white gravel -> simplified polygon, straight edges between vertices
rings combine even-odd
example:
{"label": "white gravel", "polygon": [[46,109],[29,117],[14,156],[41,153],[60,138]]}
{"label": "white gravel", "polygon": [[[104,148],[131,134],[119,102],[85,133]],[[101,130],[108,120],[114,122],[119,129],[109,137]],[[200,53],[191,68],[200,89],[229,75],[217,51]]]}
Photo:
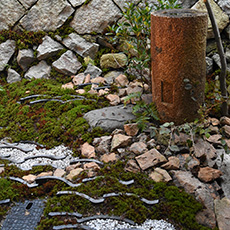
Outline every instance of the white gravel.
{"label": "white gravel", "polygon": [[172,224],[169,223],[163,220],[147,220],[141,225],[136,225],[134,226],[120,221],[108,219],[96,219],[98,220],[94,220],[84,223],[84,225],[86,225],[96,230],[123,230],[127,229],[144,230],[175,230],[175,229]]}

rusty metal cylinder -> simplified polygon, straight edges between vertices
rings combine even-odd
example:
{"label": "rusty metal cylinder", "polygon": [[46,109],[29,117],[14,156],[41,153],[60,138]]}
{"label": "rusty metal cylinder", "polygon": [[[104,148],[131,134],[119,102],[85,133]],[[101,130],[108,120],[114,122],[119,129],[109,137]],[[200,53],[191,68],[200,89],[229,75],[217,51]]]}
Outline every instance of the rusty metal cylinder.
{"label": "rusty metal cylinder", "polygon": [[152,89],[153,101],[155,102],[161,121],[166,122],[173,122],[178,125],[187,122],[194,121],[198,116],[198,111],[204,100],[204,93],[206,74],[206,64],[205,60],[206,52],[206,40],[208,17],[206,13],[188,9],[174,9],[170,10],[164,10],[153,12],[151,15],[151,53]]}

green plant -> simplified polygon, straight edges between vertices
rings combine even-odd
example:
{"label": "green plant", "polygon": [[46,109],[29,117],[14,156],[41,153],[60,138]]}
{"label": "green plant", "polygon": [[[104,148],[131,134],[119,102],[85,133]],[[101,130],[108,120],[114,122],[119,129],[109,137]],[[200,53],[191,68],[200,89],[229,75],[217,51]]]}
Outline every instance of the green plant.
{"label": "green plant", "polygon": [[158,121],[159,119],[157,112],[157,110],[155,104],[153,103],[148,104],[143,101],[141,97],[141,92],[136,92],[138,93],[133,93],[127,96],[126,95],[124,102],[126,106],[130,100],[134,100],[135,101],[135,105],[133,107],[133,113],[136,117],[136,122],[141,131],[143,131],[147,126],[148,122]]}

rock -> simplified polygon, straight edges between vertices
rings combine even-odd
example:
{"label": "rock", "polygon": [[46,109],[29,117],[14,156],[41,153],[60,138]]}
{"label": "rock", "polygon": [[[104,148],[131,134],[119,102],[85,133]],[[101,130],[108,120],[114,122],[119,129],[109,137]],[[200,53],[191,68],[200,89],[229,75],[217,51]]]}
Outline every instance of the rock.
{"label": "rock", "polygon": [[59,72],[67,75],[71,75],[76,74],[79,69],[81,69],[82,65],[81,64],[78,60],[76,56],[72,51],[69,50],[64,53],[64,55],[63,53],[59,59],[52,63],[52,66]]}
{"label": "rock", "polygon": [[166,170],[159,168],[155,168],[153,172],[151,173],[150,173],[149,177],[155,181],[156,182],[168,182],[172,180],[171,176],[170,176]]}
{"label": "rock", "polygon": [[139,165],[142,170],[145,170],[149,168],[161,164],[159,163],[163,163],[167,162],[167,159],[155,149],[151,149],[151,150],[139,156],[135,157]]}
{"label": "rock", "polygon": [[215,53],[212,57],[213,61],[216,63],[219,68],[221,68],[221,63],[219,54]]}
{"label": "rock", "polygon": [[38,176],[32,175],[34,174],[31,174],[24,176],[21,178],[31,184],[32,183],[34,182],[37,177]]}
{"label": "rock", "polygon": [[220,200],[216,199],[214,202],[215,206],[215,210],[216,216],[217,221],[219,230],[229,230],[230,228],[230,200],[226,197],[224,197],[224,198]]}
{"label": "rock", "polygon": [[68,2],[67,0],[58,0],[54,1],[46,0],[39,0],[20,21],[21,26],[26,30],[31,31],[54,31],[58,28],[62,26],[64,23],[74,11],[74,10]]}
{"label": "rock", "polygon": [[84,73],[80,73],[75,76],[71,76],[73,82],[75,86],[79,85],[84,83],[85,78],[85,74]]}
{"label": "rock", "polygon": [[225,28],[225,32],[227,39],[229,39],[230,41],[230,25],[229,25]]}
{"label": "rock", "polygon": [[132,123],[130,124],[126,124],[124,125],[124,129],[127,135],[132,136],[136,136],[139,130],[137,123]]}
{"label": "rock", "polygon": [[128,85],[129,84],[129,80],[128,79],[125,75],[121,74],[119,76],[115,78],[115,83],[119,85],[117,86],[119,86],[123,87]]}
{"label": "rock", "polygon": [[230,126],[226,125],[225,124],[222,128],[224,132],[224,133],[228,139],[229,137],[230,139]]}
{"label": "rock", "polygon": [[4,70],[4,69],[6,66],[8,62],[14,53],[15,52],[16,44],[14,40],[7,40],[7,41],[0,44],[0,71]]}
{"label": "rock", "polygon": [[80,164],[82,163],[78,162],[80,163],[72,164],[66,167],[66,169],[65,169],[67,173],[70,173],[71,170],[72,172],[72,170],[77,168],[82,165]]}
{"label": "rock", "polygon": [[61,45],[61,44],[55,41],[51,38],[49,36],[45,36],[43,39],[43,42],[38,46],[37,51],[37,58],[40,60],[48,58],[56,55],[60,51],[65,48]]}
{"label": "rock", "polygon": [[76,33],[72,33],[68,35],[69,36],[63,39],[63,44],[70,49],[83,57],[88,57],[88,56],[94,59],[97,52],[99,48],[99,45],[95,43],[92,43],[88,42],[83,38],[77,34]]}
{"label": "rock", "polygon": [[111,68],[118,69],[126,66],[128,60],[126,55],[122,53],[109,53],[101,56],[100,63],[101,68]]}
{"label": "rock", "polygon": [[216,226],[216,219],[215,214],[212,210],[208,209],[205,209],[201,211],[196,214],[196,220],[198,223],[211,229],[214,229]]}
{"label": "rock", "polygon": [[117,105],[119,106],[106,107],[101,109],[93,110],[89,112],[88,112],[83,116],[92,128],[93,127],[100,127],[105,131],[110,132],[117,128],[121,128],[122,129],[125,123],[126,122],[135,118],[135,117],[132,113],[132,106],[127,105],[129,106],[124,107],[123,105]]}
{"label": "rock", "polygon": [[120,102],[120,97],[118,95],[112,94],[110,94],[105,97],[109,100],[110,104],[115,106],[119,104]]}
{"label": "rock", "polygon": [[70,171],[70,172],[66,177],[67,180],[73,181],[74,179],[74,177],[76,177],[80,175],[80,173],[84,170],[81,168],[77,168]]}
{"label": "rock", "polygon": [[[220,31],[220,32],[227,26],[229,22],[229,18],[227,14],[221,10],[221,8],[212,0],[210,0],[210,4],[212,8],[217,24]],[[207,12],[207,10],[203,0],[199,0],[192,8],[192,9]],[[213,38],[214,38],[214,34],[213,34],[211,22],[209,18],[208,19],[208,28],[207,37],[208,39]]]}
{"label": "rock", "polygon": [[134,143],[130,146],[129,150],[137,155],[141,154],[147,151],[148,149],[147,150],[147,145],[143,142],[136,142]]}
{"label": "rock", "polygon": [[[100,76],[102,74],[102,70],[96,66],[92,65],[93,64],[88,64],[88,65],[85,71],[84,72],[85,75],[90,75],[90,79],[93,79]],[[85,83],[87,83],[86,81]]]}
{"label": "rock", "polygon": [[132,138],[129,136],[128,136],[121,134],[117,134],[113,136],[111,144],[111,151],[113,151],[118,148],[123,147],[127,147],[131,142]]}
{"label": "rock", "polygon": [[14,70],[10,68],[9,68],[7,72],[8,72],[7,78],[7,82],[11,84],[11,83],[19,81],[21,81],[21,77],[20,74],[19,74]]}
{"label": "rock", "polygon": [[70,26],[74,28],[77,33],[82,34],[94,32],[98,33],[102,33],[105,28],[110,24],[117,21],[121,15],[120,9],[114,4],[112,0],[91,0],[88,4],[84,5],[76,10],[74,17],[71,23],[70,22]]}
{"label": "rock", "polygon": [[87,158],[95,158],[96,156],[95,152],[95,148],[91,145],[90,146],[87,142],[82,145],[81,146],[81,155]]}
{"label": "rock", "polygon": [[65,175],[66,171],[60,168],[58,168],[54,171],[53,175],[57,177],[63,177]]}
{"label": "rock", "polygon": [[198,173],[198,177],[201,181],[206,182],[210,182],[218,178],[222,175],[222,172],[220,170],[211,168],[209,167],[203,167],[205,168],[200,168],[199,172]]}
{"label": "rock", "polygon": [[96,84],[104,84],[105,82],[104,78],[99,76],[100,77],[93,78],[91,81],[91,83]]}
{"label": "rock", "polygon": [[214,147],[209,143],[208,142],[201,139],[201,138],[195,143],[194,147],[195,151],[195,155],[197,158],[201,158],[201,160],[205,160],[208,159],[206,160],[212,159],[216,157],[216,151]]}
{"label": "rock", "polygon": [[140,168],[136,162],[135,160],[131,159],[130,161],[129,159],[125,167],[125,170],[131,172],[136,173],[140,172]]}
{"label": "rock", "polygon": [[168,158],[168,162],[161,166],[163,168],[169,170],[178,170],[180,166],[180,162],[179,158],[175,157],[176,156],[172,156]]}
{"label": "rock", "polygon": [[107,84],[111,84],[114,83],[116,78],[121,74],[124,74],[122,72],[118,71],[111,71],[107,73],[107,75],[106,73],[104,77]]}
{"label": "rock", "polygon": [[21,49],[23,50],[19,50],[18,53],[17,57],[17,61],[19,65],[23,70],[24,71],[26,71],[31,63],[37,59],[34,57],[34,53],[32,49]]}
{"label": "rock", "polygon": [[4,172],[5,168],[4,170],[4,167],[0,167],[0,174]]}
{"label": "rock", "polygon": [[96,163],[95,162],[92,162],[84,164],[84,170],[88,170],[91,169],[96,170],[100,170],[100,166]]}
{"label": "rock", "polygon": [[211,125],[216,126],[217,126],[221,123],[220,122],[217,118],[208,118],[208,122],[209,121]]}
{"label": "rock", "polygon": [[53,174],[53,172],[51,171],[47,172],[43,172],[37,175],[37,178],[42,177],[48,176],[52,176]]}
{"label": "rock", "polygon": [[[143,92],[143,88],[142,87],[139,83],[135,82],[130,82],[130,83],[127,88],[126,93],[127,91],[127,95],[130,95],[131,94],[140,92],[141,93]],[[135,99],[137,100],[132,99],[135,101],[139,100],[139,98]]]}
{"label": "rock", "polygon": [[73,7],[79,6],[83,4],[85,1],[86,0],[69,0],[69,1]]}
{"label": "rock", "polygon": [[27,9],[31,7],[37,0],[20,0],[20,3]]}
{"label": "rock", "polygon": [[206,74],[208,75],[212,73],[213,71],[213,59],[209,57],[206,57]]}
{"label": "rock", "polygon": [[60,88],[65,89],[74,89],[74,86],[72,82],[68,82],[70,83],[67,83],[61,86],[63,87]]}
{"label": "rock", "polygon": [[116,162],[118,160],[118,156],[114,153],[109,153],[111,154],[105,154],[101,156],[100,160],[106,163],[112,162]]}
{"label": "rock", "polygon": [[25,11],[25,10],[21,4],[17,1],[13,0],[0,0],[0,10],[1,14],[0,19],[0,31],[6,29],[6,30],[10,28],[24,15]]}
{"label": "rock", "polygon": [[24,77],[30,79],[34,78],[36,79],[45,78],[49,78],[51,70],[51,68],[48,64],[47,66],[47,63],[43,60],[39,62],[40,63],[36,65],[31,67],[27,72]]}
{"label": "rock", "polygon": [[221,141],[222,135],[218,134],[214,134],[216,135],[212,135],[208,138],[207,139],[208,142],[215,144],[221,144]]}
{"label": "rock", "polygon": [[230,49],[228,48],[226,48],[225,56],[228,63],[230,63]]}
{"label": "rock", "polygon": [[97,147],[96,146],[96,151],[100,154],[104,154],[105,152],[105,154],[109,153],[110,147],[110,141],[111,143],[112,136],[104,136],[99,138],[97,139],[99,139],[99,143]]}
{"label": "rock", "polygon": [[226,125],[230,126],[230,118],[225,116],[224,116],[220,118],[220,124],[222,125]]}
{"label": "rock", "polygon": [[186,9],[190,8],[195,4],[197,0],[179,0],[178,3],[178,4],[182,4],[182,8]]}
{"label": "rock", "polygon": [[218,4],[224,11],[224,12],[230,16],[230,2],[227,0],[219,0],[218,3]]}

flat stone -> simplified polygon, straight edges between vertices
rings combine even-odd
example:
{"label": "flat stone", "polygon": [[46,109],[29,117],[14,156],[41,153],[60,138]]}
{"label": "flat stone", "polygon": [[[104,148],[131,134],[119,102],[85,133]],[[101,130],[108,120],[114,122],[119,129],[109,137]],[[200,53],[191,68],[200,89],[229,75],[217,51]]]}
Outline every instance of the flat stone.
{"label": "flat stone", "polygon": [[120,97],[118,95],[112,94],[110,94],[105,97],[109,100],[110,104],[110,105],[114,105],[115,106],[119,104],[120,102]]}
{"label": "flat stone", "polygon": [[130,124],[126,124],[124,125],[124,129],[127,135],[132,136],[136,136],[139,130],[137,123],[132,123]]}
{"label": "flat stone", "polygon": [[91,169],[96,170],[100,170],[100,166],[96,163],[94,162],[91,162],[84,164],[84,170],[88,170]]}
{"label": "flat stone", "polygon": [[105,82],[104,78],[99,76],[94,78],[91,80],[91,83],[96,84],[104,84]]}
{"label": "flat stone", "polygon": [[78,175],[84,170],[81,168],[77,168],[70,171],[70,172],[66,177],[66,179],[71,181],[75,178],[74,177],[80,176]]}
{"label": "flat stone", "polygon": [[176,156],[172,156],[168,158],[168,162],[162,165],[161,167],[168,170],[178,170],[180,166],[180,162],[179,158],[175,157]]}
{"label": "flat stone", "polygon": [[167,159],[155,149],[151,149],[151,150],[139,156],[135,157],[139,165],[142,170],[145,170],[149,168],[160,164],[163,163],[167,162]]}
{"label": "flat stone", "polygon": [[100,127],[104,130],[108,132],[110,132],[118,128],[122,129],[125,123],[126,122],[135,118],[135,117],[132,113],[132,106],[129,105],[125,107],[122,105],[117,105],[119,106],[106,107],[101,109],[93,110],[87,113],[83,116],[92,128],[93,127]]}
{"label": "flat stone", "polygon": [[29,175],[23,176],[22,179],[31,184],[32,183],[34,182],[37,177],[36,175],[30,174]]}
{"label": "flat stone", "polygon": [[111,84],[115,82],[116,76],[117,78],[120,74],[124,74],[122,72],[118,71],[111,71],[107,73],[107,75],[106,73],[104,77],[105,79],[107,84]]}
{"label": "flat stone", "polygon": [[109,53],[101,56],[100,63],[101,68],[111,68],[118,69],[126,66],[128,60],[126,55],[122,53]]}
{"label": "flat stone", "polygon": [[112,0],[91,0],[88,4],[84,5],[76,10],[74,17],[71,23],[70,22],[70,26],[74,28],[77,33],[82,34],[89,33],[93,32],[102,33],[105,28],[110,24],[117,21],[121,15],[120,9],[114,4]]}
{"label": "flat stone", "polygon": [[53,172],[51,171],[47,172],[43,172],[37,175],[37,178],[41,177],[52,176],[53,174]]}
{"label": "flat stone", "polygon": [[212,135],[208,138],[207,139],[208,142],[215,144],[221,144],[222,135],[218,134],[214,134],[216,135]]}
{"label": "flat stone", "polygon": [[91,145],[89,143],[85,142],[82,146],[81,144],[81,155],[88,158],[94,158],[96,157],[95,152],[95,148]]}
{"label": "flat stone", "polygon": [[55,1],[45,0],[39,0],[20,21],[21,26],[26,30],[31,31],[54,31],[58,28],[62,26],[64,23],[74,11],[74,10],[68,2],[67,0],[59,0]]}
{"label": "flat stone", "polygon": [[17,61],[20,67],[25,71],[26,71],[31,63],[37,59],[34,57],[34,53],[32,49],[21,49],[23,50],[19,50],[18,53],[17,57]]}
{"label": "flat stone", "polygon": [[18,73],[14,70],[10,68],[9,68],[7,72],[8,72],[7,79],[7,83],[11,83],[9,84],[16,82],[21,81],[21,77],[19,73]]}
{"label": "flat stone", "polygon": [[131,159],[130,161],[129,159],[125,167],[125,171],[127,171],[135,173],[140,172],[140,168],[135,160]]}
{"label": "flat stone", "polygon": [[[86,41],[86,40],[76,33],[72,33],[68,35],[69,36],[63,39],[63,44],[70,49],[83,57],[88,57],[88,56],[94,59],[97,52],[99,48],[99,45],[95,43],[91,43]],[[88,22],[87,25],[88,27]]]}
{"label": "flat stone", "polygon": [[[90,79],[93,79],[98,77],[102,74],[102,70],[96,66],[92,65],[93,64],[88,64],[86,70],[85,69],[84,74],[87,75],[85,76],[90,75]],[[105,81],[105,80],[103,77],[104,81]],[[85,83],[87,83],[86,81]]]}
{"label": "flat stone", "polygon": [[153,179],[156,182],[168,182],[172,180],[171,176],[170,176],[166,170],[159,168],[155,168],[153,172],[151,173],[150,173],[149,177]]}
{"label": "flat stone", "polygon": [[70,83],[67,83],[61,86],[63,87],[60,88],[65,89],[74,89],[74,84],[72,82],[68,82]]}
{"label": "flat stone", "polygon": [[229,230],[230,226],[230,200],[226,197],[222,198],[224,199],[219,200],[217,199],[214,201],[215,205],[215,212],[217,220],[219,230]]}
{"label": "flat stone", "polygon": [[115,78],[115,83],[119,86],[123,87],[128,85],[129,83],[129,81],[127,77],[125,76],[127,75],[121,74],[119,76]]}
{"label": "flat stone", "polygon": [[24,77],[29,79],[36,78],[34,79],[47,78],[45,79],[49,78],[51,70],[51,67],[43,60],[39,62],[40,63],[36,65],[31,67],[26,73]]}
{"label": "flat stone", "polygon": [[129,150],[137,155],[141,154],[147,151],[148,149],[147,150],[147,145],[143,142],[136,142],[131,145]]}
{"label": "flat stone", "polygon": [[105,154],[101,156],[100,160],[106,163],[112,162],[116,162],[118,160],[118,156],[114,153],[109,153],[111,154]]}
{"label": "flat stone", "polygon": [[58,168],[54,171],[53,175],[57,177],[63,177],[65,175],[66,171],[60,168]]}
{"label": "flat stone", "polygon": [[211,168],[209,167],[203,167],[205,168],[200,168],[199,172],[198,173],[198,178],[202,181],[206,182],[210,182],[218,178],[222,175],[222,172],[220,170]]}
{"label": "flat stone", "polygon": [[[229,22],[229,18],[227,14],[221,10],[221,9],[213,0],[209,0],[216,20],[216,22],[220,31],[220,32],[227,26]],[[207,10],[203,0],[199,0],[192,8],[192,9],[201,11],[206,12],[207,12]],[[207,38],[210,39],[210,38],[214,38],[213,30],[212,29],[212,25],[210,20],[208,17],[208,27]]]}
{"label": "flat stone", "polygon": [[0,31],[5,29],[8,30],[13,25],[24,15],[25,11],[25,10],[21,4],[17,1],[13,0],[0,0],[0,13],[1,11],[0,20]]}
{"label": "flat stone", "polygon": [[224,116],[220,118],[220,124],[222,125],[226,125],[230,126],[230,118],[225,116]]}
{"label": "flat stone", "polygon": [[108,154],[110,150],[110,145],[112,138],[112,136],[105,136],[98,138],[99,140],[97,141],[99,141],[97,146],[96,148],[96,152],[100,154]]}
{"label": "flat stone", "polygon": [[111,144],[111,151],[113,151],[118,148],[125,147],[126,147],[131,143],[132,137],[121,134],[116,134],[115,136],[114,134]]}
{"label": "flat stone", "polygon": [[45,36],[43,39],[43,42],[38,46],[37,51],[37,57],[39,60],[46,59],[46,58],[54,56],[60,51],[65,48],[61,45],[61,44],[55,41],[50,37],[49,36]]}
{"label": "flat stone", "polygon": [[199,139],[195,144],[194,149],[195,147],[195,155],[197,158],[208,159],[212,159],[216,157],[216,151],[214,147],[209,143],[208,142],[201,139]]}
{"label": "flat stone", "polygon": [[59,72],[67,75],[71,75],[76,74],[78,70],[80,70],[82,66],[80,62],[78,60],[76,56],[72,51],[69,50],[64,53],[64,55],[63,53],[59,59],[52,63],[52,66]]}
{"label": "flat stone", "polygon": [[6,66],[8,63],[8,62],[14,53],[15,52],[16,44],[14,40],[7,40],[7,41],[0,44],[0,71],[4,70]]}
{"label": "flat stone", "polygon": [[222,127],[227,138],[230,138],[230,126],[226,125],[225,125]]}

